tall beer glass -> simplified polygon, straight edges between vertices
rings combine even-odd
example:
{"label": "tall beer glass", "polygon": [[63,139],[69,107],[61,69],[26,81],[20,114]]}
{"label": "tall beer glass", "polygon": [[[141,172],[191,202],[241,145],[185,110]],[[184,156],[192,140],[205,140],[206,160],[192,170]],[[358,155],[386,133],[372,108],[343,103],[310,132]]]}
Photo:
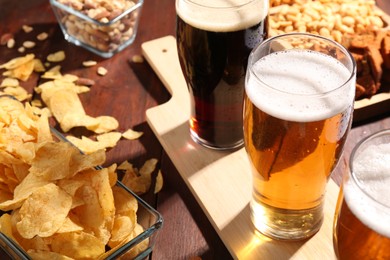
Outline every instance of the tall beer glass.
{"label": "tall beer glass", "polygon": [[336,210],[334,226],[334,245],[336,254],[339,259],[390,259],[390,147],[390,128],[377,133],[361,141],[354,149],[350,157],[349,170],[344,176],[342,187],[340,191],[338,203]]}
{"label": "tall beer glass", "polygon": [[248,56],[253,47],[267,36],[267,17],[269,5],[268,0],[176,0],[177,21],[176,25],[177,39],[177,46],[180,64],[189,89],[191,104],[190,129],[191,137],[198,143],[210,148],[219,149],[233,149],[243,145],[242,123],[242,107],[245,76]]}
{"label": "tall beer glass", "polygon": [[351,123],[355,90],[356,68],[354,59],[344,47],[335,42],[325,38],[308,34],[294,33],[279,36],[266,40],[252,52],[249,58],[248,70],[246,78],[244,106],[244,135],[246,151],[250,161],[253,174],[253,198],[251,202],[251,217],[256,228],[262,233],[270,237],[283,240],[300,240],[311,236],[319,230],[323,219],[323,203],[327,181],[340,157]]}

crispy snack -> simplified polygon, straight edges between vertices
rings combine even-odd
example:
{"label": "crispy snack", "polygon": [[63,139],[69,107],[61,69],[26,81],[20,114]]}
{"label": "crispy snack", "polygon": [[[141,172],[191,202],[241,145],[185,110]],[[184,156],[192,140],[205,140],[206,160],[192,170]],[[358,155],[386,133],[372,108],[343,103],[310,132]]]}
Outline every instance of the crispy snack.
{"label": "crispy snack", "polygon": [[118,128],[119,124],[115,118],[110,116],[104,116],[92,117],[86,114],[78,94],[89,91],[89,87],[77,85],[76,83],[79,79],[78,77],[70,74],[62,75],[60,71],[61,66],[56,66],[42,75],[42,78],[49,79],[53,79],[36,87],[35,91],[40,94],[42,99],[53,114],[64,132],[67,132],[75,127],[85,127],[89,130],[93,131],[98,134],[108,133]]}
{"label": "crispy snack", "polygon": [[57,51],[59,52],[52,53],[47,56],[47,61],[52,62],[60,62],[64,60],[65,60],[66,56],[64,51]]}
{"label": "crispy snack", "polygon": [[15,58],[11,60],[4,64],[0,65],[0,69],[7,69],[5,70],[7,71],[3,72],[3,77],[4,76],[17,79],[24,81],[26,81],[34,71],[39,72],[41,72],[44,67],[39,65],[40,61],[36,59],[34,54],[27,54],[26,56],[20,57]]}
{"label": "crispy snack", "polygon": [[140,138],[143,134],[143,132],[133,131],[135,130],[129,129],[127,130],[121,135],[125,138],[129,140],[134,140]]}
{"label": "crispy snack", "polygon": [[[150,189],[152,182],[152,173],[155,171],[157,163],[157,159],[149,159],[143,165],[139,171],[136,167],[135,169],[132,164],[131,164],[126,161],[119,166],[118,169],[125,170],[125,174],[122,180],[123,184],[124,184],[136,193],[138,194],[142,194],[146,192]],[[162,185],[162,176],[158,177],[159,180],[160,178],[157,188],[155,186],[155,190],[160,190]]]}
{"label": "crispy snack", "polygon": [[[18,244],[34,259],[96,259],[104,257],[142,232],[143,228],[137,222],[137,216],[138,204],[136,199],[119,187],[114,185],[117,179],[115,172],[116,165],[106,168],[94,168],[105,161],[105,153],[100,151],[87,155],[80,153],[78,149],[68,143],[53,140],[49,127],[48,118],[44,115],[39,117],[32,112],[30,104],[25,106],[16,100],[2,97],[0,103],[0,210],[11,211],[0,216],[0,230]],[[132,258],[147,248],[149,241],[145,239],[126,254]],[[147,175],[156,163],[146,165],[140,171],[142,175]]]}

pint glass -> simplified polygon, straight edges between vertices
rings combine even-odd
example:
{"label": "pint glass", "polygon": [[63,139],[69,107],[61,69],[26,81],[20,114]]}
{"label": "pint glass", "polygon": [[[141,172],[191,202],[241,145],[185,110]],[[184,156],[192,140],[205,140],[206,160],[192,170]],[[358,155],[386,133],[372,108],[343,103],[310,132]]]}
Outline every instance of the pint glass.
{"label": "pint glass", "polygon": [[349,165],[349,170],[344,176],[336,210],[334,225],[334,246],[336,254],[339,259],[390,259],[390,194],[389,190],[390,184],[390,129],[377,133],[361,141],[354,149],[351,155]]}
{"label": "pint glass", "polygon": [[176,33],[178,54],[181,67],[189,90],[191,111],[189,122],[190,126],[190,134],[194,141],[210,148],[219,149],[232,149],[242,146],[243,142],[242,125],[242,107],[245,76],[248,57],[250,52],[256,44],[262,41],[267,35],[267,17],[269,5],[268,0],[176,0],[176,10],[177,14]]}
{"label": "pint glass", "polygon": [[246,79],[244,105],[244,133],[245,147],[252,168],[253,184],[253,197],[251,203],[251,217],[255,227],[262,233],[272,238],[284,240],[297,240],[309,237],[316,233],[321,226],[323,218],[323,203],[327,182],[342,153],[344,143],[351,125],[356,81],[356,65],[354,59],[344,47],[333,41],[319,36],[300,33],[293,33],[270,38],[254,49],[250,55]]}

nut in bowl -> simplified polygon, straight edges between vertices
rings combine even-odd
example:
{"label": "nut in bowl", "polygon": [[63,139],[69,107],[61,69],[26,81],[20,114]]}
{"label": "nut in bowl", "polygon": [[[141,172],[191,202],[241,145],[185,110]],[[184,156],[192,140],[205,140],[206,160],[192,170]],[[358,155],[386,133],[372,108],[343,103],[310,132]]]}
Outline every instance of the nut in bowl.
{"label": "nut in bowl", "polygon": [[88,0],[84,1],[80,0],[50,0],[52,8],[66,40],[78,46],[81,46],[98,55],[105,58],[112,57],[115,53],[119,52],[131,44],[135,39],[137,31],[139,19],[143,3],[143,0],[136,0],[100,1]]}

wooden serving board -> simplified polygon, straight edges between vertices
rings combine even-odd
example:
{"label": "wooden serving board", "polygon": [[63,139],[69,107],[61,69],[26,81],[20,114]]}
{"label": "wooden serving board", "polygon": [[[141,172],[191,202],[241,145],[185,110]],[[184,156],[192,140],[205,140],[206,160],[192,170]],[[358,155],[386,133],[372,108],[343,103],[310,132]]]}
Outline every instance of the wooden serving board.
{"label": "wooden serving board", "polygon": [[250,219],[249,203],[252,189],[249,161],[243,148],[234,152],[223,152],[207,149],[195,143],[189,135],[188,119],[189,115],[189,96],[184,77],[181,71],[177,54],[175,37],[168,36],[142,44],[142,50],[144,56],[155,71],[172,96],[168,102],[159,106],[149,109],[146,113],[148,122],[177,169],[202,208],[215,229],[233,257],[239,259],[335,259],[333,248],[332,233],[333,217],[339,189],[333,180],[330,180],[328,185],[325,206],[325,218],[321,230],[312,238],[303,242],[284,242],[271,240],[256,233]]}

